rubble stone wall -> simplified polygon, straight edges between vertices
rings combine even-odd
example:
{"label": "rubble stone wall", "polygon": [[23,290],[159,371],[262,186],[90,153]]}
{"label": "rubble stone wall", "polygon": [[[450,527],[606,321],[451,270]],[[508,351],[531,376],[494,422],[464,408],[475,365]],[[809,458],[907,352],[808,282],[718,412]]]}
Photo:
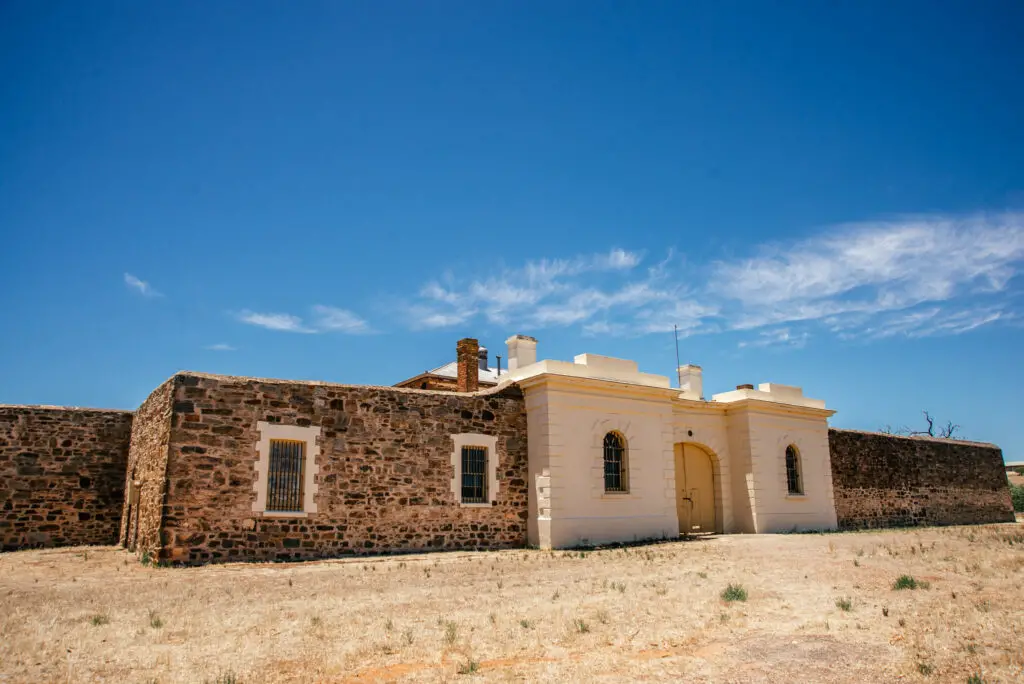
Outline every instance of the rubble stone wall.
{"label": "rubble stone wall", "polygon": [[81,545],[114,544],[117,540],[133,412],[128,411],[32,406],[0,406],[0,545],[4,551],[26,548]]}
{"label": "rubble stone wall", "polygon": [[[143,403],[137,411],[132,426],[130,451],[123,486],[125,493],[123,499],[119,542],[128,548],[157,558],[162,546],[160,536],[163,514],[172,407],[171,403],[175,392],[177,376],[161,384]],[[131,482],[135,482],[136,494],[132,494]]]}
{"label": "rubble stone wall", "polygon": [[1001,450],[995,445],[946,439],[907,437],[875,433],[830,429],[829,440],[834,497],[840,529],[876,528],[921,525],[972,524],[1015,521]]}
{"label": "rubble stone wall", "polygon": [[[192,564],[238,560],[293,560],[343,555],[443,549],[489,549],[525,546],[527,509],[527,425],[524,399],[518,387],[463,394],[383,387],[353,386],[190,374],[177,375],[171,409],[161,559]],[[316,504],[318,510],[307,517],[272,517],[253,512],[259,421],[287,425],[320,427]],[[498,490],[492,506],[461,506],[453,489],[452,434],[472,433],[497,436]]]}

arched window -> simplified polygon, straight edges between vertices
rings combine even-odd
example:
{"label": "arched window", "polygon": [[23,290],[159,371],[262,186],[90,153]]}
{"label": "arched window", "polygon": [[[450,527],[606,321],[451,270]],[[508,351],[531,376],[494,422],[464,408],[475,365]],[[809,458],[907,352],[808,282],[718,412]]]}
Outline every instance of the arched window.
{"label": "arched window", "polygon": [[603,444],[604,460],[604,480],[606,492],[628,492],[628,476],[626,456],[626,445],[624,437],[620,434],[615,432],[610,432],[605,435]]}
{"label": "arched window", "polygon": [[801,480],[801,472],[799,454],[794,446],[791,445],[786,448],[786,473],[788,492],[790,494],[803,494],[803,488]]}

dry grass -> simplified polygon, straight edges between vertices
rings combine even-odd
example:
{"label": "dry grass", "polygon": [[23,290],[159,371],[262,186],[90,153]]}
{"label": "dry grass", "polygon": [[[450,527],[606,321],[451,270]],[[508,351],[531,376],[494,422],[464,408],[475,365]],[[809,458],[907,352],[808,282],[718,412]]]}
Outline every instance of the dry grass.
{"label": "dry grass", "polygon": [[[234,682],[323,681],[540,681],[640,679],[702,681],[913,681],[964,682],[977,673],[986,683],[1024,679],[1024,524],[817,535],[729,536],[603,551],[459,553],[273,565],[227,565],[188,569],[147,568],[125,552],[111,548],[29,551],[0,555],[0,681]],[[727,602],[720,597],[729,584],[742,585],[748,600]],[[897,592],[891,587],[904,574],[929,587]]]}

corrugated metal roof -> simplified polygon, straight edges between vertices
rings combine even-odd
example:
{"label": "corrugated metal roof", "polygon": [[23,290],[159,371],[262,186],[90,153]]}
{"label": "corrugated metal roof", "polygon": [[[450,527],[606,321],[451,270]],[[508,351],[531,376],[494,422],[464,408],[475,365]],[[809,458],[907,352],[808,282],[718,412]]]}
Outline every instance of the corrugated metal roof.
{"label": "corrugated metal roof", "polygon": [[[452,361],[437,368],[427,371],[431,374],[454,379],[457,379],[457,361]],[[499,376],[496,368],[488,368],[487,370],[479,369],[479,380],[483,382],[497,383],[500,377],[504,377],[508,371],[504,368]]]}

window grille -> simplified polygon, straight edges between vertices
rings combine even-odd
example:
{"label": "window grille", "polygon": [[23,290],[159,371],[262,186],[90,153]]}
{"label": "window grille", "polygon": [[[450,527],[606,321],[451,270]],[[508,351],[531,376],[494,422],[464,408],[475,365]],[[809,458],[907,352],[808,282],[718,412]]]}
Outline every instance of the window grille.
{"label": "window grille", "polygon": [[483,447],[469,446],[463,446],[461,455],[462,463],[462,477],[461,494],[463,503],[487,503],[486,480],[487,449]]}
{"label": "window grille", "polygon": [[266,510],[274,512],[303,512],[303,470],[305,443],[300,441],[282,440],[270,440],[271,451],[269,462]]}
{"label": "window grille", "polygon": [[605,491],[612,492],[623,492],[627,491],[625,472],[625,447],[624,440],[618,433],[610,432],[604,437],[604,473]]}
{"label": "window grille", "polygon": [[787,447],[786,452],[786,472],[788,491],[791,494],[803,494],[800,481],[799,460],[795,449],[792,445]]}

